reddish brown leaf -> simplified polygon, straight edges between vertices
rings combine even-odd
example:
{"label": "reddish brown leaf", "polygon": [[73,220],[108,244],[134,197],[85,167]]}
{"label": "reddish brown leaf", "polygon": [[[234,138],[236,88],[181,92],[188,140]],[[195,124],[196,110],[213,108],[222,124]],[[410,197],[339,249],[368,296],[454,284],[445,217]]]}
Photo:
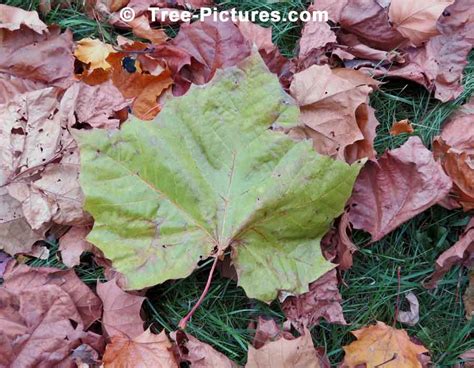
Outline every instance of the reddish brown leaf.
{"label": "reddish brown leaf", "polygon": [[73,82],[74,68],[74,57],[72,53],[73,46],[72,33],[68,30],[60,34],[60,29],[56,27],[50,27],[48,32],[41,34],[36,33],[30,30],[26,30],[9,32],[4,33],[0,47],[0,72],[17,77],[26,78],[35,82],[46,83],[51,86],[57,86],[62,88],[66,88]]}
{"label": "reddish brown leaf", "polygon": [[97,293],[102,301],[104,310],[102,322],[104,328],[108,336],[112,337],[125,335],[132,339],[144,333],[143,322],[140,316],[141,305],[146,298],[134,295],[125,292],[117,285],[117,281],[115,278],[105,283],[98,282],[97,287]]}
{"label": "reddish brown leaf", "polygon": [[93,322],[100,318],[102,311],[102,304],[99,299],[77,276],[73,270],[60,270],[53,268],[35,268],[11,262],[8,265],[4,275],[4,282],[3,287],[8,290],[14,292],[19,290],[36,289],[46,285],[55,285],[62,289],[71,299],[75,306],[84,324],[85,328],[89,327]]}
{"label": "reddish brown leaf", "polygon": [[390,134],[394,136],[399,135],[404,133],[409,134],[413,133],[414,129],[411,123],[408,119],[406,119],[396,122],[394,122],[390,131]]}
{"label": "reddish brown leaf", "polygon": [[459,112],[444,126],[440,136],[435,138],[433,145],[434,154],[436,159],[441,162],[445,171],[453,181],[454,184],[451,199],[455,200],[462,205],[465,211],[474,209],[474,139],[474,113],[470,111],[465,112],[467,113]]}
{"label": "reddish brown leaf", "polygon": [[179,368],[178,364],[171,350],[172,346],[164,331],[157,335],[152,334],[149,329],[133,339],[122,335],[114,336],[111,342],[106,346],[106,350],[103,359],[103,364],[109,368],[123,368],[127,367],[142,368],[154,367],[155,368]]}
{"label": "reddish brown leaf", "polygon": [[[326,46],[329,44],[336,43],[336,36],[327,23],[315,21],[311,21],[306,23],[303,29],[301,38],[299,42],[299,53],[298,55],[299,63],[303,63],[304,65],[308,66],[315,62],[326,50]],[[311,6],[309,10],[311,11]]]}
{"label": "reddish brown leaf", "polygon": [[[262,317],[258,317],[257,326],[255,330],[255,335],[252,343],[255,348],[258,349],[262,347],[269,342],[274,341],[282,337],[282,332],[280,328],[273,319],[266,319]],[[293,339],[292,334],[285,334],[286,339],[290,340]]]}
{"label": "reddish brown leaf", "polygon": [[471,219],[465,230],[464,234],[460,238],[454,245],[440,255],[436,261],[435,266],[435,271],[424,284],[425,287],[430,288],[436,287],[438,281],[455,265],[462,264],[469,268],[473,264],[474,260],[474,219]]}
{"label": "reddish brown leaf", "polygon": [[361,41],[368,46],[383,50],[391,50],[400,46],[405,42],[405,38],[390,25],[387,9],[383,7],[375,0],[361,0],[347,1],[341,12],[339,22],[344,29],[358,36]]}
{"label": "reddish brown leaf", "polygon": [[345,212],[339,220],[336,227],[326,234],[321,243],[324,256],[329,260],[337,264],[340,270],[347,270],[351,268],[353,263],[353,259],[352,254],[358,250],[352,241],[348,233],[351,229],[348,212]]}
{"label": "reddish brown leaf", "polygon": [[331,270],[319,279],[310,284],[309,288],[309,292],[303,294],[299,296],[288,296],[282,304],[282,308],[287,318],[300,333],[303,333],[304,328],[310,328],[318,324],[320,318],[326,319],[329,323],[346,324],[340,303],[342,299],[338,289],[337,270]]}
{"label": "reddish brown leaf", "polygon": [[239,367],[225,356],[214,349],[208,344],[202,342],[190,335],[179,330],[171,334],[172,339],[176,342],[180,363],[188,362],[187,363],[194,368],[212,368],[216,367],[223,368],[235,368]]}
{"label": "reddish brown leaf", "polygon": [[177,36],[170,44],[187,51],[192,57],[191,65],[187,68],[187,74],[183,69],[181,74],[189,81],[196,84],[205,84],[213,77],[217,69],[229,67],[235,65],[250,55],[251,47],[239,30],[238,27],[231,22],[215,22],[209,17],[203,22],[196,22],[189,24],[183,24]]}
{"label": "reddish brown leaf", "polygon": [[436,163],[431,152],[425,148],[419,137],[411,137],[402,147],[385,153],[376,161],[369,161],[361,172],[356,182],[351,200],[351,208],[349,212],[349,219],[355,228],[364,230],[370,233],[373,241],[377,241],[400,225],[438,202],[448,194],[452,185],[451,181],[443,171],[440,165]]}
{"label": "reddish brown leaf", "polygon": [[36,32],[41,34],[47,30],[47,26],[40,20],[37,11],[26,11],[19,8],[6,5],[0,4],[0,29],[6,29],[11,31],[20,30],[22,25]]}
{"label": "reddish brown leaf", "polygon": [[463,69],[467,64],[467,57],[472,47],[471,43],[467,41],[460,35],[449,36],[442,35],[431,38],[423,48],[409,50],[407,61],[405,65],[398,69],[394,68],[389,71],[388,76],[400,77],[414,81],[424,86],[430,90],[435,90],[435,97],[443,102],[451,100],[459,96],[463,89],[460,83],[461,81]]}
{"label": "reddish brown leaf", "polygon": [[85,238],[92,228],[89,226],[74,226],[63,236],[59,239],[59,249],[61,252],[61,257],[62,261],[65,265],[69,267],[73,267],[80,264],[80,257],[83,252],[91,251],[93,247]]}
{"label": "reddish brown leaf", "polygon": [[454,3],[445,9],[438,21],[438,28],[443,35],[453,35],[457,34],[463,36],[465,40],[469,42],[474,46],[474,0],[456,0]]}

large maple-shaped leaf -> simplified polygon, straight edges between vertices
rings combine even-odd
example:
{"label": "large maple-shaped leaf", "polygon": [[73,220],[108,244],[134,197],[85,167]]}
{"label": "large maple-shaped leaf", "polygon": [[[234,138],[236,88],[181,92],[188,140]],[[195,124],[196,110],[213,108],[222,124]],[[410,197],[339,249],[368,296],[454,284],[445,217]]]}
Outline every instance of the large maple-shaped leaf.
{"label": "large maple-shaped leaf", "polygon": [[99,130],[82,133],[79,137],[81,149],[81,183],[86,196],[86,209],[95,217],[95,226],[87,239],[101,249],[117,270],[127,276],[127,289],[138,289],[189,275],[200,259],[222,254],[225,249],[232,247],[232,256],[239,278],[239,283],[251,297],[269,301],[276,297],[278,290],[299,293],[308,291],[308,284],[334,267],[321,256],[319,242],[335,217],[340,214],[350,193],[359,168],[317,154],[309,141],[295,142],[284,134],[268,129],[274,124],[289,126],[297,123],[297,110],[258,56],[252,56],[239,65],[218,73],[211,83],[202,87],[194,86],[186,96],[169,101],[157,119],[152,124],[135,120],[125,123],[121,131],[109,132]]}

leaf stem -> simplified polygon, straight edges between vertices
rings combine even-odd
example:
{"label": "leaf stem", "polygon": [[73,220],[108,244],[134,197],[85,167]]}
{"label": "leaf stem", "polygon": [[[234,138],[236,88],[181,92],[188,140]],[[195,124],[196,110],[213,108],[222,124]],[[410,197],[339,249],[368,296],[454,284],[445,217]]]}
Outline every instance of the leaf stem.
{"label": "leaf stem", "polygon": [[216,266],[218,260],[218,256],[216,255],[210,271],[206,285],[198,301],[197,302],[188,314],[183,318],[181,320],[179,323],[178,327],[183,330],[186,328],[188,322],[202,303],[206,296],[210,288],[211,283],[212,279]]}
{"label": "leaf stem", "polygon": [[400,298],[401,278],[401,268],[400,265],[397,269],[397,277],[398,283],[397,292],[397,296],[395,308],[395,313],[394,317],[393,326],[391,327],[395,328],[399,313],[400,303]]}

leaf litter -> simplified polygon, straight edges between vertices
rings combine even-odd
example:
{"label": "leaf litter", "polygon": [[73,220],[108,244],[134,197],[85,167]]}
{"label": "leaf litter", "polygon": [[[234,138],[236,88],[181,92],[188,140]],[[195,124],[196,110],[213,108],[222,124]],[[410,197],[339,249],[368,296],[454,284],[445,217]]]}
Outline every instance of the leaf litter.
{"label": "leaf litter", "polygon": [[[30,367],[62,364],[105,367],[148,366],[237,367],[229,358],[181,329],[156,335],[144,326],[141,289],[189,275],[201,260],[211,257],[214,263],[201,299],[179,325],[183,329],[208,290],[215,266],[229,249],[239,284],[250,297],[269,302],[278,297],[287,320],[282,329],[275,321],[259,318],[253,346],[249,346],[246,367],[328,367],[324,349],[314,348],[308,328],[318,325],[322,318],[331,323],[346,324],[338,288],[341,272],[350,269],[357,249],[351,237],[352,229],[363,229],[377,241],[433,205],[472,211],[474,181],[472,120],[474,116],[471,101],[449,118],[429,147],[414,135],[403,145],[378,157],[373,147],[378,125],[369,97],[381,84],[379,78],[404,78],[424,86],[440,101],[451,101],[462,95],[462,73],[473,45],[474,7],[469,0],[317,1],[309,10],[329,10],[331,22],[307,22],[293,59],[284,58],[272,41],[272,30],[250,23],[207,21],[181,25],[177,38],[171,39],[148,18],[146,1],[89,1],[85,10],[91,17],[131,31],[144,42],[119,37],[115,46],[90,37],[74,42],[70,31],[44,24],[36,12],[0,4],[0,238],[1,300],[1,365]],[[426,366],[428,350],[400,330],[379,321],[353,332],[357,339],[345,347],[343,366]],[[472,267],[474,241],[471,220],[457,243],[440,255],[425,286],[434,287],[453,265]],[[62,262],[70,269],[32,268],[23,261],[38,254],[46,239],[58,240]],[[107,281],[90,288],[73,271],[87,251],[106,269]],[[416,296],[407,294],[411,310],[398,312],[398,321],[412,326],[420,319]],[[179,8],[213,6],[211,0],[171,3],[158,1],[153,5]],[[133,8],[138,17],[128,25],[119,19],[119,11],[126,5]],[[416,133],[408,120],[393,125],[392,135]],[[472,285],[464,297],[468,319],[472,314]],[[41,1],[42,12],[68,4]]]}

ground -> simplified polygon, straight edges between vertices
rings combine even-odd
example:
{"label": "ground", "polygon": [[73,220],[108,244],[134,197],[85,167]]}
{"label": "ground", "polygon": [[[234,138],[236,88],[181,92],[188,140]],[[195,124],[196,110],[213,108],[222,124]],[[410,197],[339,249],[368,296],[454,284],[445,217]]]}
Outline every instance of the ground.
{"label": "ground", "polygon": [[[420,302],[420,321],[416,326],[410,327],[397,323],[397,327],[407,329],[410,335],[417,338],[430,350],[433,362],[440,367],[449,367],[456,363],[458,355],[474,347],[474,340],[469,338],[474,324],[465,319],[462,297],[468,281],[466,270],[456,267],[445,276],[436,290],[426,290],[421,283],[432,271],[436,257],[456,241],[468,221],[468,216],[460,211],[448,211],[440,207],[434,207],[421,214],[375,244],[368,244],[369,237],[361,233],[352,234],[360,249],[355,258],[353,268],[344,274],[340,289],[344,300],[342,304],[348,325],[344,326],[322,323],[311,330],[315,345],[325,347],[332,364],[340,362],[343,356],[342,346],[353,340],[349,332],[379,320],[391,325],[394,318],[397,295],[410,291],[416,294]],[[205,301],[188,325],[189,332],[203,342],[207,342],[237,362],[244,363],[248,344],[253,335],[246,327],[259,315],[270,316],[280,321],[284,318],[277,302],[269,306],[248,299],[235,282],[217,276]],[[465,93],[455,101],[443,104],[431,98],[429,93],[417,85],[403,81],[388,81],[372,96],[372,105],[377,111],[377,117],[381,124],[375,144],[378,153],[398,147],[407,139],[403,136],[391,137],[388,132],[393,122],[408,118],[413,122],[415,132],[428,146],[448,116],[474,92],[474,57],[471,57],[464,79]],[[175,330],[179,321],[197,301],[204,286],[210,266],[207,261],[188,279],[165,283],[148,291],[145,307],[148,322],[154,330]],[[44,20],[71,29],[77,39],[93,36],[112,42],[117,32],[106,24],[99,24],[83,15],[79,6],[63,10],[53,10]],[[225,8],[234,7],[250,10],[259,7],[304,10],[308,1],[290,0],[267,5],[258,0],[221,0],[219,5]],[[291,56],[301,29],[301,25],[277,24],[274,28],[274,39],[285,55]],[[93,284],[102,276],[101,269],[93,264],[90,257],[84,256],[82,265],[75,270],[86,283]],[[34,261],[33,264],[61,267],[55,252],[58,245],[51,243],[51,257],[46,261]],[[37,8],[38,1],[18,0],[0,1],[30,10]],[[396,273],[400,266],[400,283]],[[169,29],[170,36],[177,30]]]}

